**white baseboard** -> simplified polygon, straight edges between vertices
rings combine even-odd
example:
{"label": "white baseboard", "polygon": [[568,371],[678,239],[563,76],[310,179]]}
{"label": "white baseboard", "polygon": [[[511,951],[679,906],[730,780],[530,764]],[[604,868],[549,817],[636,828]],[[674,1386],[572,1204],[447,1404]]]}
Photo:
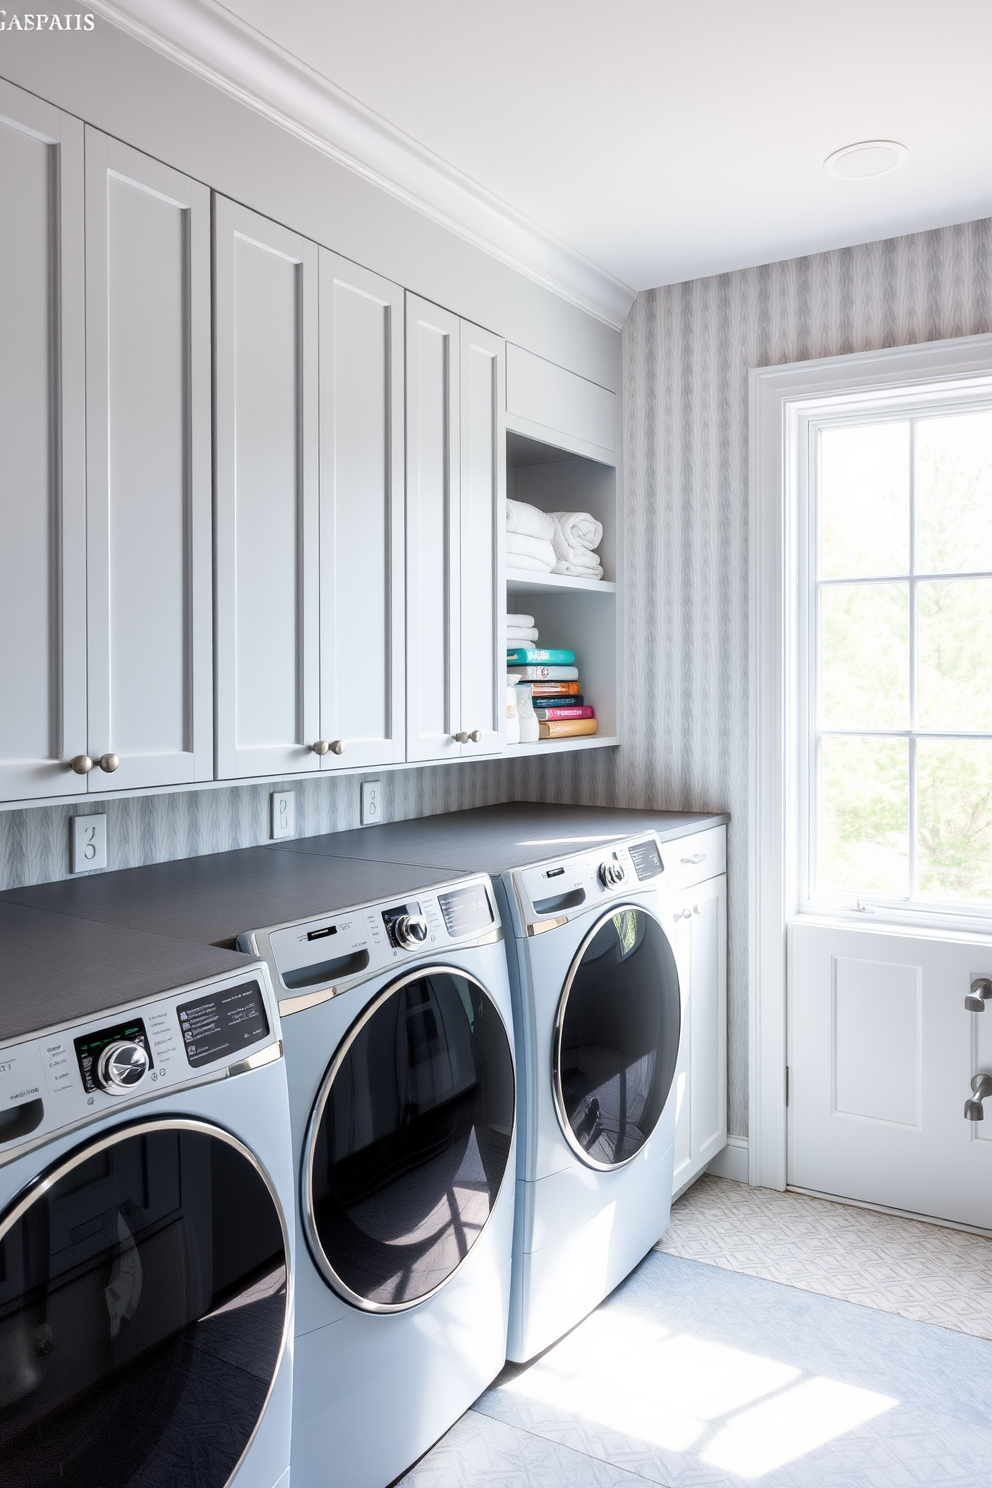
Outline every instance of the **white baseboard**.
{"label": "white baseboard", "polygon": [[749,1181],[748,1161],[749,1163],[748,1138],[734,1135],[729,1135],[726,1147],[708,1164],[706,1171],[716,1176],[744,1183]]}

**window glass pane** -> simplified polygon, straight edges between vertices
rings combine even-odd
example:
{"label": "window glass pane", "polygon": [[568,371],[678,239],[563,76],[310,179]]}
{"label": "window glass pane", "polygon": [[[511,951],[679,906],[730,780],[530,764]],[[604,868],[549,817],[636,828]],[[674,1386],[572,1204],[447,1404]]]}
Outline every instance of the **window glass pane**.
{"label": "window glass pane", "polygon": [[891,575],[909,572],[909,422],[897,422],[841,426],[820,431],[819,512],[820,517],[819,574],[823,578]]}
{"label": "window glass pane", "polygon": [[909,727],[909,585],[904,583],[834,585],[821,588],[820,633],[820,725],[827,728],[902,729]]}
{"label": "window glass pane", "polygon": [[917,571],[923,573],[992,570],[992,409],[980,412],[921,419],[917,422],[916,445],[917,475]]}
{"label": "window glass pane", "polygon": [[917,767],[919,889],[922,896],[954,901],[992,899],[992,741],[972,740],[919,740]]}
{"label": "window glass pane", "polygon": [[992,729],[992,579],[921,582],[918,586],[917,722],[921,729],[979,732]]}
{"label": "window glass pane", "polygon": [[819,763],[819,843],[818,888],[867,892],[906,897],[909,887],[908,821],[909,809],[908,740],[828,737],[821,739]]}

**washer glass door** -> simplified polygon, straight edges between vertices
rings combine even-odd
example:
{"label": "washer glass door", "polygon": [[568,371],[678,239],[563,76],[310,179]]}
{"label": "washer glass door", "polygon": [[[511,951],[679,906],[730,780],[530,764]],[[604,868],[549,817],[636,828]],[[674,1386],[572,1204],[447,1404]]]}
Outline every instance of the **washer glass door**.
{"label": "washer glass door", "polygon": [[111,1130],[62,1159],[0,1217],[0,1480],[5,1488],[222,1488],[232,1478],[257,1428],[281,1355],[287,1319],[287,1252],[283,1219],[266,1177],[248,1150],[222,1130],[197,1120],[148,1121]]}
{"label": "washer glass door", "polygon": [[487,1223],[508,1167],[514,1118],[514,1077],[510,1042],[499,1010],[478,980],[448,967],[422,968],[389,985],[371,1001],[345,1037],[327,1071],[313,1109],[303,1163],[303,1207],[308,1243],[321,1273],[343,1298],[364,1309],[386,1313],[409,1307],[433,1294],[462,1263]]}
{"label": "washer glass door", "polygon": [[657,1126],[670,1092],[678,1055],[681,1021],[679,980],[672,945],[658,921],[640,907],[620,905],[598,920],[583,941],[569,971],[557,1010],[553,1052],[553,1087],[559,1122],[572,1149],[589,1165],[603,1170],[620,1166],[635,1156]]}

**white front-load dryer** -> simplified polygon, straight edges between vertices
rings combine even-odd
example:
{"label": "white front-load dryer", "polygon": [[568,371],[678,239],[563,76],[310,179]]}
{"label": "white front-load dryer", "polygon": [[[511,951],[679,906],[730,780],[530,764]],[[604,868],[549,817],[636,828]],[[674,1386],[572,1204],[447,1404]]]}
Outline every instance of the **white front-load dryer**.
{"label": "white front-load dryer", "polygon": [[573,1327],[620,1283],[659,1239],[668,1224],[672,1190],[676,1101],[673,1085],[681,1032],[681,991],[662,890],[662,860],[657,836],[647,833],[640,838],[506,872],[500,885],[515,931],[510,954],[520,1079],[516,1223],[507,1357],[517,1362],[531,1359]]}
{"label": "white front-load dryer", "polygon": [[222,1488],[288,1488],[292,1402],[293,1170],[286,1080],[277,1013],[266,968],[256,964],[106,1013],[7,1041],[0,1049],[0,1480],[10,1488]]}
{"label": "white front-load dryer", "polygon": [[504,1364],[512,1252],[515,1155],[515,1080],[511,1005],[499,911],[487,876],[424,875],[425,886],[403,897],[252,932],[238,943],[267,959],[278,991],[287,1058],[297,1179],[298,1276],[292,1476],[294,1488],[385,1488],[456,1421],[499,1372]]}

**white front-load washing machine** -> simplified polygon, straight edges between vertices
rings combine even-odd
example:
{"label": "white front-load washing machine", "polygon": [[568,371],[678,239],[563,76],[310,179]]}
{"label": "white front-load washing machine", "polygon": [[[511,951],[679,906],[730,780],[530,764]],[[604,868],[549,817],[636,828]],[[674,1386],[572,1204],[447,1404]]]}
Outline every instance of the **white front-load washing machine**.
{"label": "white front-load washing machine", "polygon": [[278,1017],[266,968],[258,963],[99,1014],[8,1040],[0,1048],[0,1479],[6,1488],[160,1488],[288,1488],[292,1397],[293,1179],[288,1101]]}
{"label": "white front-load washing machine", "polygon": [[671,939],[662,843],[652,825],[660,813],[528,803],[511,803],[301,841],[293,846],[299,853],[364,855],[368,860],[487,871],[494,878],[507,930],[518,1074],[517,1186],[513,1272],[507,1354],[513,1362],[531,1359],[575,1325],[623,1280],[660,1238],[668,1223],[671,1204],[677,1093],[673,1088],[681,1031],[681,988]]}
{"label": "white front-load washing machine", "polygon": [[332,909],[320,916],[252,931],[238,945],[267,960],[277,989],[286,1050],[297,1179],[298,1272],[292,1477],[294,1488],[381,1488],[396,1478],[454,1423],[500,1371],[505,1359],[513,1231],[515,1140],[515,1082],[511,1004],[498,906],[488,877],[422,873],[419,888],[382,902]]}
{"label": "white front-load washing machine", "polygon": [[658,1240],[668,1224],[672,1191],[676,1105],[673,1087],[681,1030],[680,983],[661,890],[662,860],[656,835],[512,870],[502,880],[514,929],[515,1009],[521,1084],[516,1228],[508,1358],[529,1360],[573,1327],[623,1280]]}

